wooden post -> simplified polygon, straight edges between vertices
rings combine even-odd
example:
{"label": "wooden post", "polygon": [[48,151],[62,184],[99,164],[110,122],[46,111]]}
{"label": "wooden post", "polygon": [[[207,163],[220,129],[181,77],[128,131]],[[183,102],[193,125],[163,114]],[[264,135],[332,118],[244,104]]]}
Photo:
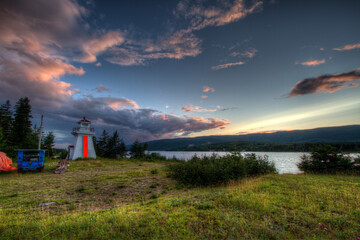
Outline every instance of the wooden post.
{"label": "wooden post", "polygon": [[43,115],[41,115],[41,122],[39,135],[38,146],[38,150],[41,150],[41,142],[42,136],[43,122]]}

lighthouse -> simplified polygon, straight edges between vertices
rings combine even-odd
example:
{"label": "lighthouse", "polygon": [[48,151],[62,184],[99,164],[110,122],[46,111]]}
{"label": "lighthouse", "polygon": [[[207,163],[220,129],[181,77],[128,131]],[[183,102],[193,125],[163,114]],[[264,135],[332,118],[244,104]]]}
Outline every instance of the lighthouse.
{"label": "lighthouse", "polygon": [[95,134],[94,129],[89,126],[91,126],[91,122],[84,117],[83,119],[78,122],[78,127],[74,128],[72,132],[75,138],[74,141],[74,145],[69,146],[69,159],[71,160],[75,160],[78,158],[96,158],[96,155],[94,147],[93,140],[92,136]]}

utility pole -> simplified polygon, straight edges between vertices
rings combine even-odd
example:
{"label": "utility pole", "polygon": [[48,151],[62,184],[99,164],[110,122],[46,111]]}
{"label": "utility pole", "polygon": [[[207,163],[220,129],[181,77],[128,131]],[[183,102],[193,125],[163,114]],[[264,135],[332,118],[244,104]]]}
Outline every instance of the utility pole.
{"label": "utility pole", "polygon": [[39,135],[38,146],[38,150],[41,150],[41,141],[42,137],[43,125],[43,115],[41,115],[41,122]]}

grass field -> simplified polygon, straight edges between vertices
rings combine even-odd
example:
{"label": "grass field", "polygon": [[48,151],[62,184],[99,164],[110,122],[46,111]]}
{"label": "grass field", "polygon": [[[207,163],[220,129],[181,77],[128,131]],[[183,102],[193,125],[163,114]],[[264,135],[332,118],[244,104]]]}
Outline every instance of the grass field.
{"label": "grass field", "polygon": [[[301,175],[270,175],[232,182],[224,186],[201,188],[191,188],[180,186],[173,180],[166,177],[166,166],[171,162],[146,162],[127,160],[84,160],[71,162],[68,172],[58,175],[52,174],[58,162],[50,159],[46,164],[45,171],[41,173],[29,173],[19,174],[15,172],[0,174],[0,239],[220,239],[360,239],[360,177],[351,176]],[[54,202],[49,205],[42,204]]]}

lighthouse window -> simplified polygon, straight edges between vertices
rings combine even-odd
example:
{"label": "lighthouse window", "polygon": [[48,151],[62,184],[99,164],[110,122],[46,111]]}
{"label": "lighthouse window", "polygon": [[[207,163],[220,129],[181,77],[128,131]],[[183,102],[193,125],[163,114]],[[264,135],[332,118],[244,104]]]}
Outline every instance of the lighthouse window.
{"label": "lighthouse window", "polygon": [[84,127],[88,127],[88,124],[86,123],[82,123],[83,128]]}

